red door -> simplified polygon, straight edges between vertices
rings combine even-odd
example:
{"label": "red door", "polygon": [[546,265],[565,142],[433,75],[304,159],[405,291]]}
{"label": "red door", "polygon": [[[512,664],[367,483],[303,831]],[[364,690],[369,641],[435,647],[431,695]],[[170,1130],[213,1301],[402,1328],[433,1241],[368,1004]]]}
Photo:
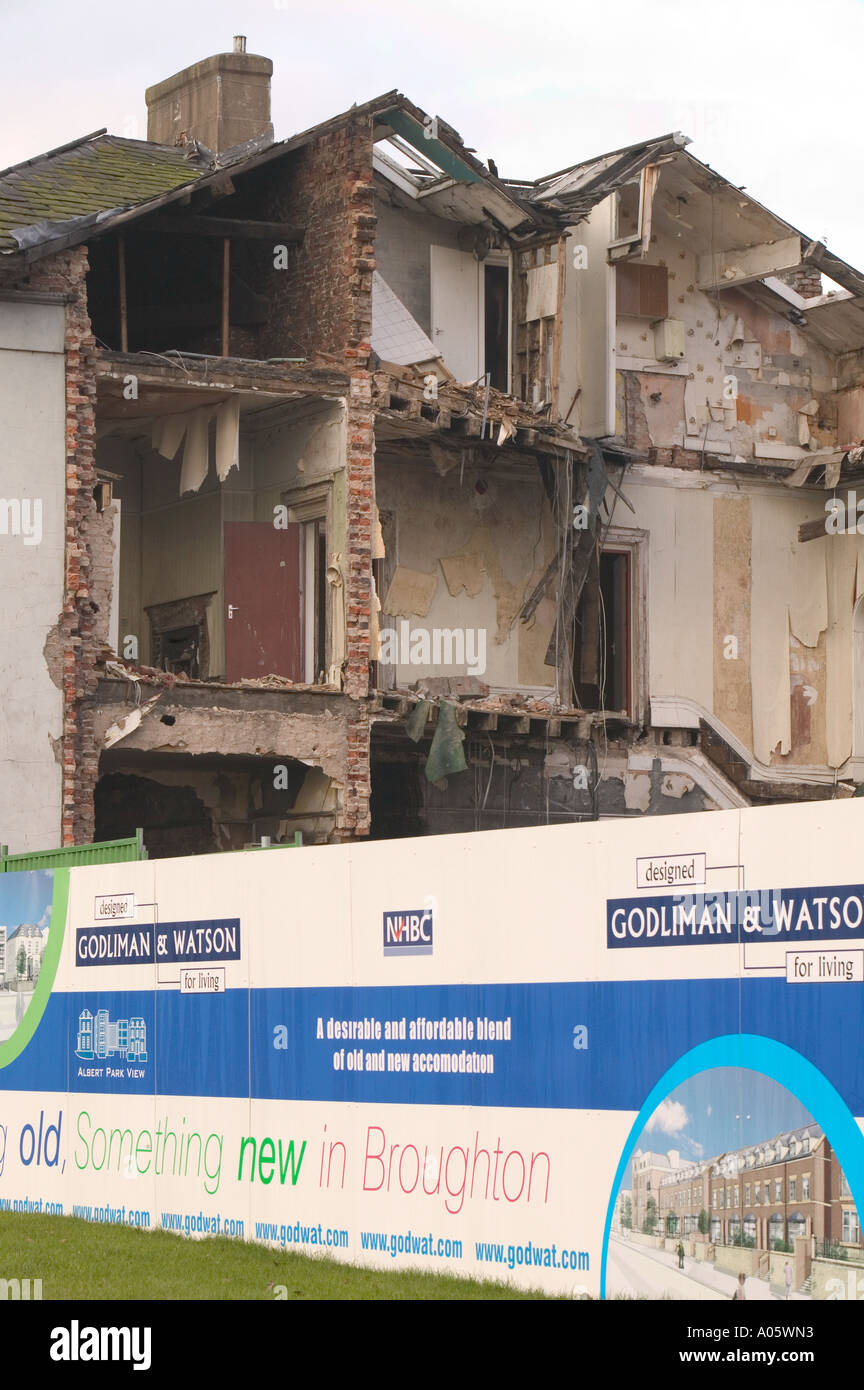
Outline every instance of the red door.
{"label": "red door", "polygon": [[278,530],[272,523],[237,522],[224,524],[224,569],[226,680],[230,682],[275,674],[300,682],[304,680],[301,581],[301,527],[297,523]]}

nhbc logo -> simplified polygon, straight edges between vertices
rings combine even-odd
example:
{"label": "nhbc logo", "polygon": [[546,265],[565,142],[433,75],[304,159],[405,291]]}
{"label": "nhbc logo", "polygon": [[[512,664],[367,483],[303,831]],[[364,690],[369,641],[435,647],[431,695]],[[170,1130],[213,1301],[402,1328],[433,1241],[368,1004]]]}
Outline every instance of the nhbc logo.
{"label": "nhbc logo", "polygon": [[417,909],[387,912],[383,913],[383,952],[385,957],[398,956],[431,955],[433,951],[433,915],[431,906]]}

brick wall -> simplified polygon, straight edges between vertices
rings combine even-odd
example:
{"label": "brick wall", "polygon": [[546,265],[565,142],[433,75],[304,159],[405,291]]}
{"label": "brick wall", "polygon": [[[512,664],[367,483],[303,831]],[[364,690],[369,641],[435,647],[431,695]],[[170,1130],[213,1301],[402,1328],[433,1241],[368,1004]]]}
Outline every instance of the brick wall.
{"label": "brick wall", "polygon": [[238,193],[225,204],[225,215],[286,222],[304,228],[303,242],[288,245],[285,268],[275,269],[273,247],[262,247],[256,273],[248,266],[255,290],[269,300],[270,316],[258,332],[258,350],[261,358],[323,354],[344,364],[346,357],[366,361],[371,321],[372,244],[375,222],[372,176],[372,124],[365,116],[325,133],[305,147],[260,167],[238,182]]}
{"label": "brick wall", "polygon": [[353,698],[361,699],[368,694],[370,674],[369,648],[372,583],[371,547],[374,488],[373,458],[374,418],[371,406],[371,375],[367,372],[354,372],[352,376],[347,415],[347,488],[348,544],[346,595],[346,691]]}
{"label": "brick wall", "polygon": [[[371,542],[374,505],[374,420],[369,369],[376,214],[372,164],[372,121],[364,116],[328,132],[291,156],[264,166],[243,181],[237,196],[231,199],[231,214],[299,224],[305,229],[303,242],[288,248],[286,269],[274,270],[271,252],[254,286],[271,304],[270,320],[259,330],[258,349],[262,357],[322,354],[347,367],[352,377],[347,409],[348,553],[346,557],[346,691],[357,701],[366,700],[370,677],[369,645],[372,584]],[[349,745],[351,764],[341,834],[368,834],[370,784],[368,715],[359,708]]]}
{"label": "brick wall", "polygon": [[[371,332],[375,226],[371,123],[364,121],[362,141],[356,140],[351,159],[348,218],[348,242],[343,251],[351,292],[346,353],[351,372],[347,427],[348,570],[346,588],[346,692],[359,701],[368,695],[370,678],[370,622],[372,598],[372,526],[374,503],[374,414],[371,404],[372,377],[368,369]],[[345,816],[355,835],[369,834],[371,784],[369,719],[366,707],[359,707],[349,730],[348,775]]]}
{"label": "brick wall", "polygon": [[359,703],[354,706],[349,723],[347,739],[347,772],[343,799],[334,839],[342,841],[368,835],[370,827],[370,804],[371,784],[370,761],[370,723],[368,710],[364,704]]}
{"label": "brick wall", "polygon": [[[325,353],[348,367],[352,378],[347,406],[347,455],[348,553],[346,559],[346,693],[363,702],[369,693],[370,667],[369,650],[372,579],[371,545],[374,504],[374,415],[371,403],[370,347],[372,279],[376,222],[372,164],[372,124],[366,117],[324,135],[286,161],[261,172],[271,178],[258,216],[298,223],[306,228],[302,245],[288,249],[289,269],[271,272],[266,290],[275,311],[260,338],[262,356],[281,355],[286,350],[279,337],[282,323],[307,354]],[[368,711],[358,705],[349,730],[349,771],[339,835],[343,838],[368,834],[370,786]]]}
{"label": "brick wall", "polygon": [[823,293],[821,277],[821,273],[817,267],[811,264],[807,264],[788,271],[780,272],[777,277],[805,299],[819,296]]}

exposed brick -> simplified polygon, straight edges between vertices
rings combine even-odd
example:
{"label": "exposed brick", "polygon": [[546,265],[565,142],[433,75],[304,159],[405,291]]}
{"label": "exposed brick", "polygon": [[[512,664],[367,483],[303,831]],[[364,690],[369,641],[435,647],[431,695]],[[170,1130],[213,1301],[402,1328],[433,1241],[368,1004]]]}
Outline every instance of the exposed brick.
{"label": "exposed brick", "polygon": [[[249,280],[271,305],[268,321],[257,330],[232,329],[232,350],[252,357],[319,356],[348,368],[346,484],[349,510],[348,553],[345,558],[346,647],[345,690],[356,703],[348,734],[348,767],[335,839],[368,835],[370,827],[370,727],[368,711],[372,588],[372,519],[374,507],[374,416],[369,368],[372,272],[375,268],[375,195],[372,165],[372,122],[364,115],[249,174],[231,208],[234,216],[247,215],[302,224],[305,230],[303,242],[288,249],[288,268],[280,272],[265,255]],[[96,660],[107,633],[113,575],[111,514],[98,515],[94,501],[95,461],[96,344],[91,329],[86,297],[87,249],[82,247],[58,253],[29,267],[0,270],[0,283],[14,288],[59,291],[66,295],[66,552],[63,608],[58,620],[63,675],[62,796],[62,843],[89,841],[94,835],[93,795],[100,762],[90,702],[96,686]]]}

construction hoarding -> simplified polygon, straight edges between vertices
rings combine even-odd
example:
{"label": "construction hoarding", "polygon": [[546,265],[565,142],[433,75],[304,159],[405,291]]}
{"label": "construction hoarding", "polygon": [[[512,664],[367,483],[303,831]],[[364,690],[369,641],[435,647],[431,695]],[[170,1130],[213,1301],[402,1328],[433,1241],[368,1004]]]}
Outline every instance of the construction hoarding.
{"label": "construction hoarding", "polygon": [[860,864],[864,805],[844,802],[255,853],[217,855],[3,875],[0,886],[6,953],[0,1000],[0,1208],[51,1211],[191,1235],[230,1235],[391,1269],[418,1267],[569,1293],[727,1297],[742,1272],[752,1297],[789,1286],[799,1296],[856,1298],[864,1261],[856,1208],[864,1198],[864,1067],[862,1058],[864,901]]}

